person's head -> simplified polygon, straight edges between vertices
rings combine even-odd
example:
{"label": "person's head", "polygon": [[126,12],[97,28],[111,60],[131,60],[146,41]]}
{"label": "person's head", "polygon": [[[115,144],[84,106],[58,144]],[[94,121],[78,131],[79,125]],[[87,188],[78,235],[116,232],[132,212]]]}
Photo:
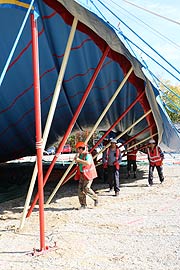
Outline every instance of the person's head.
{"label": "person's head", "polygon": [[114,148],[115,148],[117,143],[116,139],[111,139],[110,143],[111,141],[111,147]]}
{"label": "person's head", "polygon": [[150,139],[149,142],[151,148],[152,146],[152,148],[156,145],[156,141],[154,139]]}
{"label": "person's head", "polygon": [[80,141],[78,143],[77,141],[75,148],[76,146],[76,151],[80,153],[84,152],[86,148],[86,144],[84,142]]}
{"label": "person's head", "polygon": [[103,146],[105,146],[109,143],[109,139],[105,138],[104,138],[103,142]]}

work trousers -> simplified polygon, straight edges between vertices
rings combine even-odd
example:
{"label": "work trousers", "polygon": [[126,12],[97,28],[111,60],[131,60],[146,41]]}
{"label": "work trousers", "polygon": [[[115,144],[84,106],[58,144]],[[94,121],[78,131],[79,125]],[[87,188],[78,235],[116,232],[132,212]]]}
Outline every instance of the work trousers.
{"label": "work trousers", "polygon": [[81,175],[79,182],[78,191],[78,195],[79,201],[81,205],[81,206],[85,206],[87,205],[86,200],[86,195],[87,195],[95,201],[99,198],[98,197],[95,193],[91,188],[91,185],[93,181],[93,178],[92,180],[88,180],[83,176],[85,175]]}
{"label": "work trousers", "polygon": [[103,179],[104,183],[107,183],[108,181],[108,169],[107,168],[103,168]]}
{"label": "work trousers", "polygon": [[131,170],[131,164],[133,168],[133,172],[136,172],[137,168],[136,160],[127,160],[127,171],[130,172]]}
{"label": "work trousers", "polygon": [[149,165],[149,172],[148,181],[151,186],[153,183],[153,176],[154,168],[156,167],[160,181],[161,182],[163,182],[164,181],[163,170],[162,166],[155,166]]}
{"label": "work trousers", "polygon": [[111,189],[115,188],[114,189],[115,192],[119,192],[120,190],[120,179],[119,170],[117,170],[115,166],[108,166],[107,170],[108,174],[108,178],[109,188]]}

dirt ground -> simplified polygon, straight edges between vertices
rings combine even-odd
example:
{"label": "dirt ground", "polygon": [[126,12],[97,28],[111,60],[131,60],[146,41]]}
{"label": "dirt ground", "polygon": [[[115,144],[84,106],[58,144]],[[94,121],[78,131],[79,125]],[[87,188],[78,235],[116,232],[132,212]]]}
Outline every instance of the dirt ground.
{"label": "dirt ground", "polygon": [[[31,216],[26,219],[23,229],[18,231],[22,214],[25,198],[20,198],[0,204],[0,263],[1,269],[14,270],[28,270],[32,269],[51,270],[61,269],[66,270],[116,270],[120,269],[125,270],[180,270],[180,165],[170,164],[165,164],[164,168],[165,182],[160,185],[156,170],[154,174],[154,184],[151,188],[147,186],[147,173],[148,165],[145,163],[138,166],[138,170],[137,179],[126,179],[126,172],[121,169],[121,188],[119,197],[115,197],[114,193],[108,193],[108,185],[101,180],[95,180],[93,186],[99,197],[99,206],[94,208],[92,199],[88,198],[88,208],[83,210],[76,210],[79,206],[77,195],[77,181],[70,182],[61,187],[53,200],[49,205],[45,207],[45,243],[48,250],[42,253],[32,251],[40,248],[39,215],[38,207],[35,208]],[[55,184],[57,184],[52,182],[45,187],[45,202],[51,193]]]}

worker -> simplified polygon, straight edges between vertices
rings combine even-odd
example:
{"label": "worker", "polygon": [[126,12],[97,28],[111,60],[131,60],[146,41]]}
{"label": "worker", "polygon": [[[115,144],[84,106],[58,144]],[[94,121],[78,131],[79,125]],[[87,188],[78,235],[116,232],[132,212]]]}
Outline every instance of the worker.
{"label": "worker", "polygon": [[121,157],[121,152],[119,148],[117,146],[117,142],[115,139],[111,139],[109,148],[106,149],[105,154],[103,157],[103,167],[107,169],[108,178],[109,188],[110,193],[113,189],[114,187],[115,195],[116,196],[120,195],[119,194],[120,188],[120,177],[119,172]]}
{"label": "worker", "polygon": [[79,180],[78,192],[78,196],[80,204],[80,209],[84,209],[87,208],[86,195],[87,195],[94,200],[94,206],[98,206],[98,198],[97,194],[93,191],[91,187],[93,180],[93,179],[97,177],[97,173],[92,156],[88,151],[86,144],[83,142],[79,141],[77,143],[75,147],[76,147],[77,154],[75,157],[75,161],[77,165],[77,171],[75,176],[75,180]]}
{"label": "worker", "polygon": [[147,149],[148,158],[149,162],[149,170],[148,181],[148,185],[151,186],[153,185],[153,176],[154,168],[156,167],[161,184],[164,180],[163,169],[162,165],[164,157],[164,155],[160,147],[157,145],[155,140],[154,139],[150,139],[149,141],[149,145]]}

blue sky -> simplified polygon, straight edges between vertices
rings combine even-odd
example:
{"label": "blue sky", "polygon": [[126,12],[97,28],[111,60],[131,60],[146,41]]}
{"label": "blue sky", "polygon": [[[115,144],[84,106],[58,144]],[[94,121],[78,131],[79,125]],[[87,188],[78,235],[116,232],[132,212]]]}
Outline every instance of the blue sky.
{"label": "blue sky", "polygon": [[[164,57],[166,61],[167,61],[180,72],[180,1],[178,0],[137,0],[100,0],[106,6],[118,17],[113,16],[107,9],[100,4],[98,0],[75,0],[91,7],[89,8],[100,16],[99,12],[96,7],[99,9],[108,21],[118,28],[119,27],[123,34],[131,40],[164,67],[172,73],[180,80],[180,74],[172,68],[145,44],[122,23],[123,22],[130,27],[133,31],[150,45],[156,51]],[[135,53],[139,59],[141,58],[147,63],[148,67],[155,75],[163,80],[168,80],[175,85],[180,85],[180,81],[179,81],[169,74],[143,53],[137,48],[130,43]],[[129,2],[175,21],[179,23],[178,24],[169,21],[149,13],[128,3]],[[129,50],[128,45],[120,35],[120,38]],[[150,75],[145,71],[146,75],[152,80]],[[122,22],[118,20],[122,20]]]}

